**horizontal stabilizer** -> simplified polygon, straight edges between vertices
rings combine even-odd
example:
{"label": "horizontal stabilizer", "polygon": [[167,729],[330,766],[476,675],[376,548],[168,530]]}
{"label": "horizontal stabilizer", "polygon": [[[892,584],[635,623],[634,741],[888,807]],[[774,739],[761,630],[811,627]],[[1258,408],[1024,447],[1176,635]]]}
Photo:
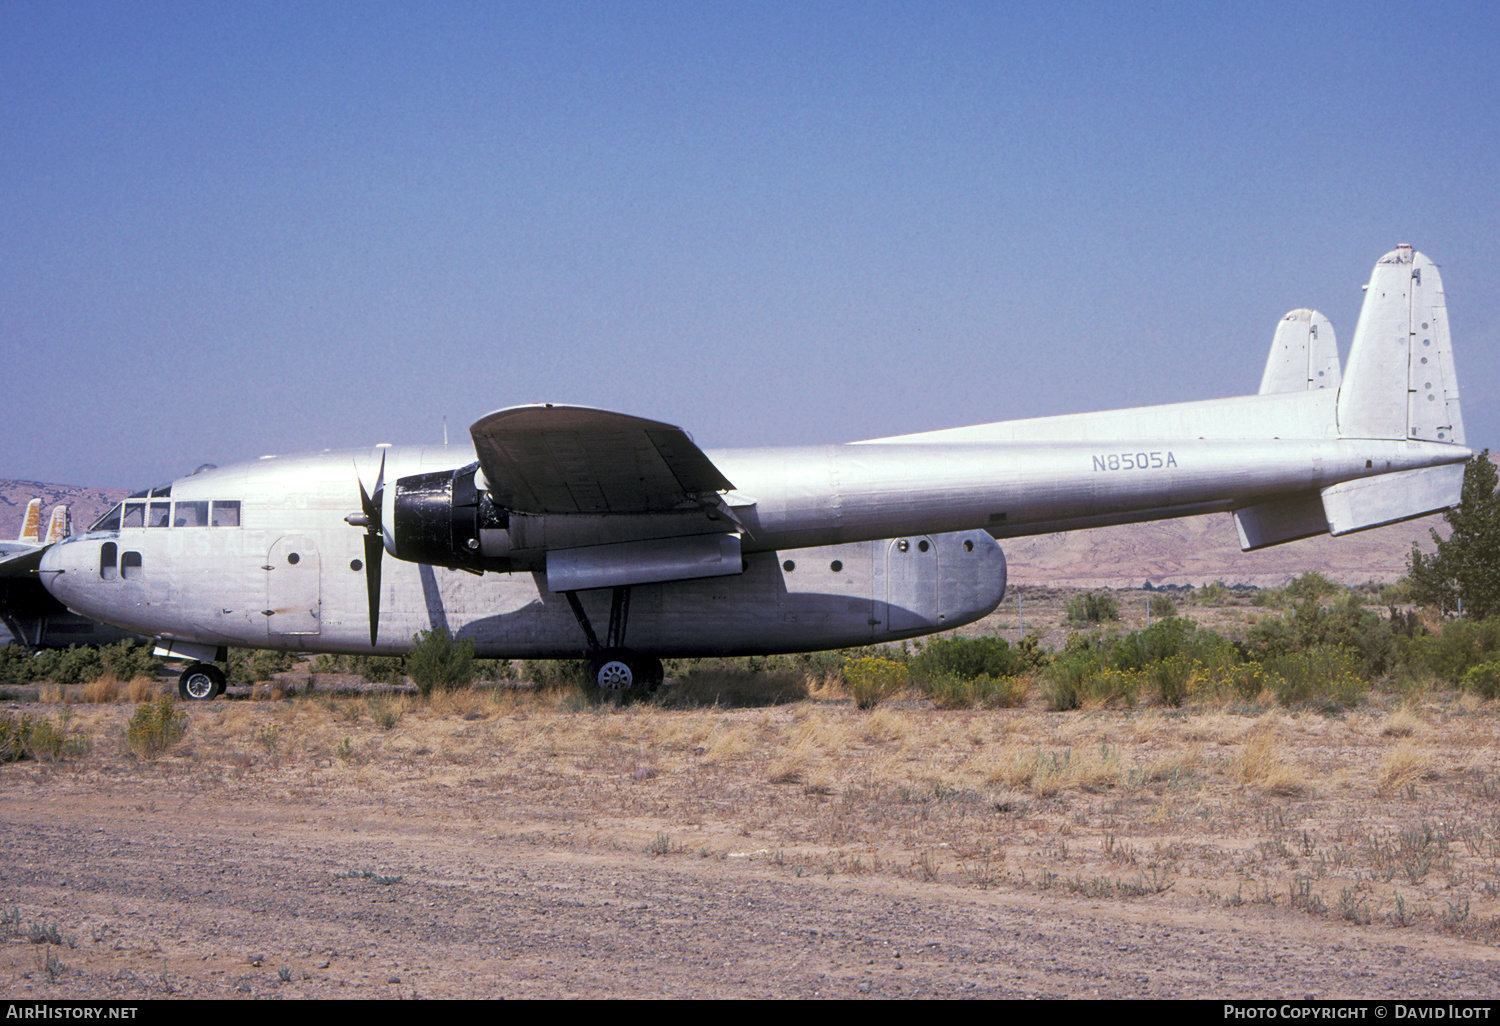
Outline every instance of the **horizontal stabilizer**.
{"label": "horizontal stabilizer", "polygon": [[1462,493],[1465,464],[1456,464],[1424,468],[1345,482],[1322,489],[1323,504],[1331,534],[1339,535],[1400,522],[1444,510],[1459,503]]}
{"label": "horizontal stabilizer", "polygon": [[1334,329],[1327,317],[1314,310],[1304,308],[1292,311],[1285,315],[1276,330],[1259,390],[1260,395],[1327,388],[1338,389],[1341,373]]}
{"label": "horizontal stabilizer", "polygon": [[629,542],[549,551],[545,557],[548,590],[559,592],[724,576],[742,573],[743,567],[739,535],[719,534]]}
{"label": "horizontal stabilizer", "polygon": [[1321,496],[1315,491],[1262,503],[1234,511],[1234,517],[1242,551],[1251,551],[1329,532],[1329,528]]}

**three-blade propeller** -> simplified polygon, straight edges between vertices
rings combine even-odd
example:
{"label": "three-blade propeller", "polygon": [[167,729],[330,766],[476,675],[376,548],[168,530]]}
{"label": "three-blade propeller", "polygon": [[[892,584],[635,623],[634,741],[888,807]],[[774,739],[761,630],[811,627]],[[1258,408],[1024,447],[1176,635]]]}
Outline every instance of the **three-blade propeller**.
{"label": "three-blade propeller", "polygon": [[385,552],[381,510],[383,498],[385,454],[382,450],[380,465],[373,493],[367,493],[355,467],[359,487],[362,512],[345,517],[346,522],[352,525],[365,527],[364,547],[371,644],[375,645],[377,640],[380,596],[382,559]]}

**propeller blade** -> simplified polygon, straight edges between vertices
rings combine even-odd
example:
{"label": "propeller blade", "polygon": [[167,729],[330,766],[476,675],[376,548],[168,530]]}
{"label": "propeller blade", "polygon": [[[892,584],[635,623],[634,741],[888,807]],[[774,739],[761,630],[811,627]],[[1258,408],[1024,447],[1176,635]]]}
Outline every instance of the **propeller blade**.
{"label": "propeller blade", "polygon": [[384,551],[383,540],[378,534],[367,534],[364,539],[365,561],[370,627],[370,638],[372,646],[377,643],[381,580],[381,568]]}
{"label": "propeller blade", "polygon": [[379,468],[373,492],[367,492],[356,468],[356,474],[360,495],[362,513],[344,518],[352,525],[365,527],[366,531],[364,542],[366,580],[370,623],[370,635],[372,647],[377,642],[382,560],[384,553],[384,541],[381,511],[384,484],[385,452],[382,448]]}

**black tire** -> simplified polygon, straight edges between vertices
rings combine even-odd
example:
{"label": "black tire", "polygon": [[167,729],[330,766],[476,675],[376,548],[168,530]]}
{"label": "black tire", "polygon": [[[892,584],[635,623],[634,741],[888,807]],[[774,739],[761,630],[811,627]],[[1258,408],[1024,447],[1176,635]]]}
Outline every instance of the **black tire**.
{"label": "black tire", "polygon": [[645,689],[649,691],[654,691],[661,686],[664,681],[664,668],[660,659],[653,656],[637,656],[636,659],[639,667],[641,682]]}
{"label": "black tire", "polygon": [[226,676],[216,665],[204,663],[195,663],[186,668],[179,678],[179,696],[185,701],[206,701],[224,693],[226,686]]}

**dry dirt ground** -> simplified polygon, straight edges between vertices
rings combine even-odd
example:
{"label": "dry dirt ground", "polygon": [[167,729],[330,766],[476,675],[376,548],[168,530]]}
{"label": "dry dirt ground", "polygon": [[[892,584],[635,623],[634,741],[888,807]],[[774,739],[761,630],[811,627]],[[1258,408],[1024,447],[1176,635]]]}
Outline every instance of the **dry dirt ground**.
{"label": "dry dirt ground", "polygon": [[339,692],[340,681],[292,672],[295,698],[247,693],[188,708],[187,736],[155,759],[140,759],[121,744],[132,704],[24,703],[4,711],[60,721],[92,749],[57,762],[0,765],[0,994],[7,998],[312,997],[928,997],[1495,998],[1500,985],[1500,708],[1444,692],[1382,697],[1333,717],[1265,705],[1047,711],[1037,698],[1017,710],[940,710],[910,698],[862,712],[831,687],[795,703],[752,707],[756,683],[740,681],[735,702],[699,708],[592,705],[571,694],[488,688],[422,703],[402,694]]}

